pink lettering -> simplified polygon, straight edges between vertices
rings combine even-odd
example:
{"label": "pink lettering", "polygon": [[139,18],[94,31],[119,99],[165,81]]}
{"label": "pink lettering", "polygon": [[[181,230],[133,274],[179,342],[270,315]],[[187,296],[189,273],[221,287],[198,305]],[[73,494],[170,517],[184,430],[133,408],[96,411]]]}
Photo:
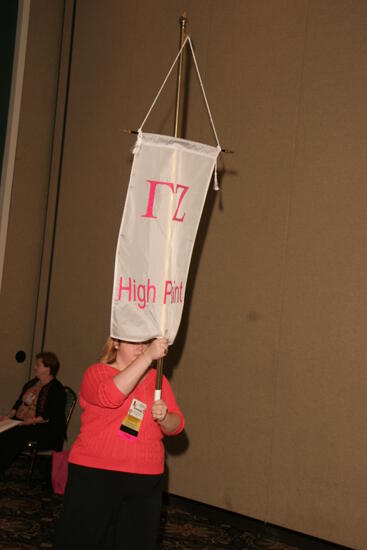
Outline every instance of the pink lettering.
{"label": "pink lettering", "polygon": [[123,279],[124,278],[120,277],[119,288],[119,301],[121,301],[122,291],[126,291],[125,290],[129,291],[129,301],[131,301],[131,289],[132,291],[131,284],[131,278],[129,278],[129,286],[127,287],[125,286],[124,288],[123,283]]}
{"label": "pink lettering", "polygon": [[130,276],[128,280],[129,282],[128,286],[123,286],[123,277],[120,277],[119,286],[119,296],[118,298],[121,302],[123,292],[126,291],[128,292],[127,299],[126,301],[136,303],[139,309],[144,309],[147,303],[155,303],[156,299],[156,288],[154,284],[151,284],[149,277],[146,284],[141,283],[137,285],[135,279],[132,280]]}
{"label": "pink lettering", "polygon": [[166,281],[165,284],[164,300],[164,304],[166,304],[167,298],[171,294],[172,290],[172,285],[171,281]]}
{"label": "pink lettering", "polygon": [[176,194],[179,188],[183,189],[182,190],[179,200],[177,208],[174,215],[173,220],[176,221],[183,222],[186,212],[185,214],[184,212],[181,218],[177,218],[178,211],[180,207],[182,201],[189,188],[190,187],[178,184],[176,186]]}
{"label": "pink lettering", "polygon": [[145,285],[140,284],[137,288],[138,303],[138,307],[141,309],[144,309],[146,304]]}
{"label": "pink lettering", "polygon": [[156,289],[155,285],[151,284],[153,285],[150,284],[150,280],[148,277],[147,284],[147,300],[149,303],[150,299],[150,294],[151,290],[153,294],[152,301],[152,303],[155,303],[156,299]]}
{"label": "pink lettering", "polygon": [[156,190],[158,185],[166,186],[170,189],[172,193],[176,194],[180,188],[182,190],[179,197],[178,204],[176,210],[172,219],[174,221],[183,222],[186,213],[185,212],[178,218],[178,213],[182,202],[189,188],[190,187],[180,184],[176,184],[176,189],[174,189],[174,184],[170,182],[164,182],[152,180],[147,180],[150,186],[148,200],[147,208],[145,214],[141,215],[141,217],[157,219],[157,216],[154,215],[154,203],[156,194]]}
{"label": "pink lettering", "polygon": [[181,281],[180,285],[176,285],[176,282],[174,281],[167,280],[165,283],[164,300],[164,304],[166,304],[169,297],[171,305],[172,304],[177,303],[182,303],[182,296],[183,284]]}
{"label": "pink lettering", "polygon": [[151,180],[147,180],[150,185],[150,189],[149,193],[147,209],[144,215],[140,216],[143,217],[152,218],[156,219],[157,218],[153,213],[154,201],[155,197],[156,189],[158,185],[163,185],[167,186],[171,189],[172,193],[174,192],[174,188],[173,183],[156,181]]}

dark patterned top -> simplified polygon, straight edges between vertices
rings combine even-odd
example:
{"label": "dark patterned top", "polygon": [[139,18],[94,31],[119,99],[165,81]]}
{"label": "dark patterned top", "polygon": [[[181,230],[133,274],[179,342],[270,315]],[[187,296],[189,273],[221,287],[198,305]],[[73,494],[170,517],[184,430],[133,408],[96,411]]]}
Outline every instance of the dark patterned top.
{"label": "dark patterned top", "polygon": [[[55,378],[41,388],[38,397],[36,407],[35,416],[42,416],[48,423],[51,432],[65,439],[66,429],[65,409],[66,399],[66,394],[63,385]],[[19,397],[13,406],[13,409],[17,411],[22,404],[24,394],[33,386],[39,382],[38,378],[34,378],[25,384]]]}

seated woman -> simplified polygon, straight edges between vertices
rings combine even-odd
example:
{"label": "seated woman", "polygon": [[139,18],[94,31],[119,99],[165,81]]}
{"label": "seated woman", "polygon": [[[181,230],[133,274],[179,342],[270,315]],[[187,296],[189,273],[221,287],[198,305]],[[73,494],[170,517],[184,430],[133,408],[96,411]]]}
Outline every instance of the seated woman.
{"label": "seated woman", "polygon": [[22,422],[18,425],[0,433],[0,473],[9,466],[14,459],[27,445],[29,441],[36,442],[40,448],[61,450],[66,432],[66,423],[65,414],[66,394],[63,386],[56,378],[60,366],[57,356],[51,352],[41,352],[36,355],[35,377],[26,383],[13,407],[6,416],[0,416],[0,421],[12,418]]}

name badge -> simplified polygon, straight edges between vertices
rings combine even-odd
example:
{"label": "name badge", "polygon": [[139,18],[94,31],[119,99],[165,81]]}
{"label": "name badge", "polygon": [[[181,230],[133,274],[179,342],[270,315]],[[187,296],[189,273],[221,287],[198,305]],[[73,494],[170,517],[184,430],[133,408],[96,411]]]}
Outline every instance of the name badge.
{"label": "name badge", "polygon": [[136,441],[138,436],[139,432],[144,416],[147,406],[146,404],[134,398],[130,406],[128,413],[122,422],[119,432],[119,437],[132,441]]}

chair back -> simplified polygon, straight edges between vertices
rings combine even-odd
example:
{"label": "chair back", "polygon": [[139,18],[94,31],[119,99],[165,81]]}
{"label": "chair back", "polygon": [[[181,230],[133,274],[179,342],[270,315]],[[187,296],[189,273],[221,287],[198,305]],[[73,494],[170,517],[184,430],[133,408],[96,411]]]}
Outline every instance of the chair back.
{"label": "chair back", "polygon": [[65,391],[66,395],[65,414],[66,420],[66,426],[68,426],[70,420],[77,401],[77,396],[73,389],[68,386],[64,386]]}

